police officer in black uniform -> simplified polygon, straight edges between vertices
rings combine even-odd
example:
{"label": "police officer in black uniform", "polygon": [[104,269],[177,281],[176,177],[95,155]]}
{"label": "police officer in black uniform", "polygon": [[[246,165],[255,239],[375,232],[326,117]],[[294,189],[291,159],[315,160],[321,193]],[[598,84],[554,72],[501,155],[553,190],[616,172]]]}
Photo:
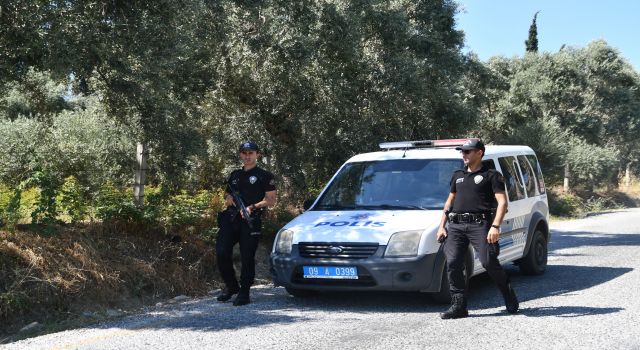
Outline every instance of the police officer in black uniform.
{"label": "police officer in black uniform", "polygon": [[[495,282],[503,295],[508,313],[517,313],[519,304],[508,278],[498,260],[500,227],[507,208],[504,180],[500,173],[483,165],[481,161],[486,149],[480,139],[470,139],[456,149],[461,151],[466,169],[454,172],[451,180],[450,191],[437,235],[437,239],[444,242],[444,251],[447,262],[447,270],[452,300],[452,305],[447,311],[441,314],[442,319],[462,318],[468,316],[466,297],[466,283],[463,273],[468,244],[471,243],[481,263]],[[448,230],[444,227],[448,223]]]}
{"label": "police officer in black uniform", "polygon": [[[256,166],[260,150],[255,142],[245,142],[240,145],[239,154],[244,168],[233,171],[229,176],[225,199],[226,210],[218,214],[218,224],[219,230],[216,245],[216,250],[218,267],[225,286],[221,294],[217,296],[218,301],[228,301],[237,293],[232,305],[238,306],[250,303],[249,291],[255,276],[255,255],[261,233],[261,215],[264,210],[275,205],[276,201],[276,188],[273,174]],[[232,261],[233,246],[239,242],[242,266],[240,277],[240,283],[238,283]],[[239,194],[252,220],[251,226],[247,221],[231,195],[233,191]]]}

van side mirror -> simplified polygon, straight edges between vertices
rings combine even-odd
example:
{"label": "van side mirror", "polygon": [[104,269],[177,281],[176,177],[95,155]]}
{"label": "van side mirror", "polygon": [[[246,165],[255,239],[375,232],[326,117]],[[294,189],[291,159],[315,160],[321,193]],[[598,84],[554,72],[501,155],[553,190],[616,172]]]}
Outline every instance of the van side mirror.
{"label": "van side mirror", "polygon": [[303,208],[305,211],[309,209],[313,204],[315,202],[315,198],[310,198],[312,199],[308,199],[303,202]]}

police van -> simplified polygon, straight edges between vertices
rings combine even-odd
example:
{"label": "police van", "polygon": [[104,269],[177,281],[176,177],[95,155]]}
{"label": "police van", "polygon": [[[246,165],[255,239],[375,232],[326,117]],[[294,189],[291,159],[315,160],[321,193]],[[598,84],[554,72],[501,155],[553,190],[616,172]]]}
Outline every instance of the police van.
{"label": "police van", "polygon": [[[444,254],[436,235],[450,187],[449,183],[454,171],[464,167],[460,152],[454,149],[469,139],[382,142],[380,151],[356,155],[343,164],[314,201],[305,206],[306,211],[287,224],[277,233],[270,258],[271,272],[276,286],[284,286],[291,295],[300,297],[321,291],[397,290],[431,293],[435,301],[446,302],[450,301]],[[533,150],[526,146],[487,145],[482,163],[501,172],[505,180],[505,190],[508,200],[508,210],[501,226],[499,261],[503,264],[513,262],[526,274],[542,274],[546,269],[549,236],[547,195],[540,165]],[[469,246],[465,266],[466,279],[484,272],[473,248]]]}

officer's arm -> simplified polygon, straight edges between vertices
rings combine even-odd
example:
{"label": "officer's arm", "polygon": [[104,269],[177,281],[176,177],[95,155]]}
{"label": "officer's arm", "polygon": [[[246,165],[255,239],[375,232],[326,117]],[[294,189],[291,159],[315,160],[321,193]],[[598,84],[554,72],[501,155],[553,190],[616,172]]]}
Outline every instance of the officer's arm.
{"label": "officer's arm", "polygon": [[440,224],[439,228],[444,228],[447,218],[447,213],[450,209],[452,206],[456,196],[456,193],[450,193],[446,201],[444,206]]}
{"label": "officer's arm", "polygon": [[494,194],[498,205],[497,208],[495,217],[492,224],[495,225],[499,226],[502,222],[506,213],[507,209],[507,201],[506,197],[505,192],[498,192]]}
{"label": "officer's arm", "polygon": [[263,200],[252,205],[252,209],[267,208],[271,208],[275,206],[277,199],[277,192],[278,191],[275,190],[271,191],[265,192],[265,196]]}
{"label": "officer's arm", "polygon": [[447,218],[447,213],[448,211],[451,207],[453,203],[456,196],[456,193],[451,192],[448,197],[445,203],[441,220],[440,225],[436,234],[436,238],[440,243],[447,235],[447,233],[445,229],[445,226]]}

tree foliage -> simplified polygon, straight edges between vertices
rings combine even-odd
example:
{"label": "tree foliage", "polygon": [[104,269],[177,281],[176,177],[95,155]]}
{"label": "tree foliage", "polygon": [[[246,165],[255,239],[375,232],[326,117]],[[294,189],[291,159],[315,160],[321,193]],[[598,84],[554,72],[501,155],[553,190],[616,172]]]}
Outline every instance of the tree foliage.
{"label": "tree foliage", "polygon": [[222,82],[218,90],[212,91],[210,112],[217,127],[215,134],[225,144],[235,144],[244,138],[251,138],[264,144],[268,152],[268,161],[292,189],[300,189],[315,181],[326,181],[337,165],[351,155],[375,148],[380,141],[392,139],[423,138],[454,135],[470,116],[459,96],[462,92],[460,81],[464,68],[464,61],[460,51],[463,35],[454,28],[455,5],[448,1],[297,1],[271,1],[267,2],[231,3],[226,7],[228,35],[224,48],[227,54]]}
{"label": "tree foliage", "polygon": [[584,48],[566,48],[556,53],[537,53],[537,12],[532,20],[525,56],[508,59],[497,56],[486,63],[461,52],[464,36],[455,26],[456,3],[451,0],[374,0],[222,1],[188,0],[144,2],[93,0],[6,0],[0,6],[0,182],[15,186],[41,168],[61,180],[74,175],[78,187],[94,191],[108,181],[118,188],[130,182],[136,141],[146,143],[151,150],[149,180],[175,193],[220,187],[230,168],[237,165],[237,143],[247,139],[256,140],[264,150],[264,165],[281,177],[282,192],[297,200],[322,186],[343,160],[357,153],[376,149],[379,142],[406,139],[426,139],[478,135],[496,143],[528,144],[537,151],[550,180],[559,181],[564,163],[570,164],[578,182],[615,181],[615,172],[602,172],[602,167],[622,168],[638,159],[639,97],[637,72],[608,44],[599,40]]}
{"label": "tree foliage", "polygon": [[95,98],[85,98],[81,100],[75,100],[76,109],[56,114],[51,123],[42,123],[30,118],[22,116],[14,120],[0,119],[0,182],[14,186],[27,179],[37,170],[47,170],[61,181],[68,176],[74,176],[81,185],[95,190],[104,182],[109,179],[121,185],[126,184],[131,177],[134,156],[133,147],[135,143],[131,134],[119,124],[108,117],[102,105]]}
{"label": "tree foliage", "polygon": [[573,177],[579,183],[587,185],[617,181],[619,168],[639,157],[637,137],[640,112],[638,88],[640,83],[637,72],[612,48],[602,41],[596,41],[583,48],[566,48],[556,53],[545,53],[541,55],[526,55],[521,58],[508,59],[497,57],[489,60],[488,69],[495,74],[493,83],[485,90],[480,108],[482,117],[479,128],[486,137],[499,143],[514,142],[531,145],[540,154],[546,169],[550,170],[551,179],[559,180],[563,174],[559,166],[566,162],[571,165]]}

